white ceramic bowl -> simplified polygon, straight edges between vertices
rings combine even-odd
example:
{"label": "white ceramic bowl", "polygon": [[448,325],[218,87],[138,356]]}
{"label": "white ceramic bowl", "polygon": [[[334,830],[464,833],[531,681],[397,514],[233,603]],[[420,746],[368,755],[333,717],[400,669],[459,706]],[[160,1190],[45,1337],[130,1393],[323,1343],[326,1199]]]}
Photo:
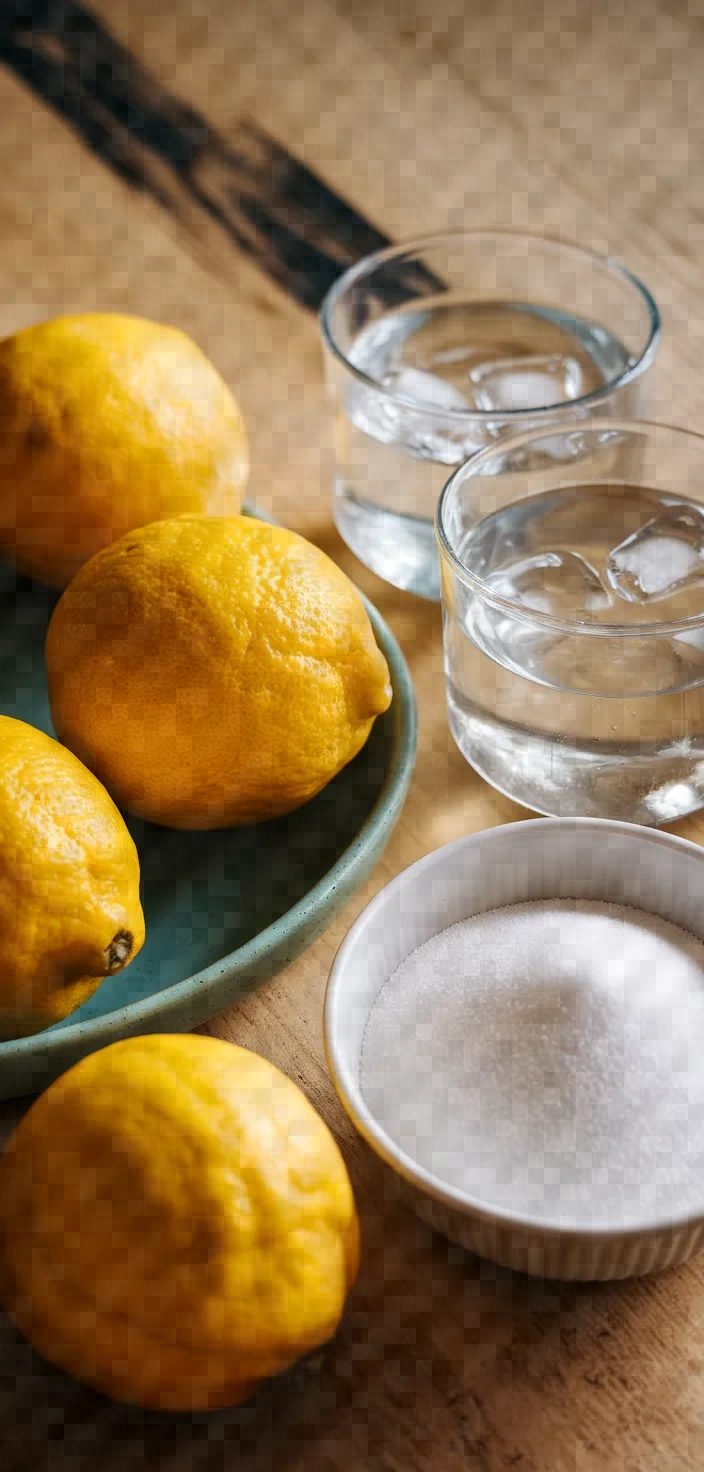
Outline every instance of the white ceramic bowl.
{"label": "white ceramic bowl", "polygon": [[392,1171],[400,1191],[425,1221],[468,1249],[519,1271],[563,1279],[612,1279],[649,1273],[684,1261],[704,1248],[704,1178],[700,1211],[679,1214],[675,1199],[669,1219],[645,1219],[629,1230],[558,1227],[505,1211],[493,1210],[426,1171],[396,1145],[370,1112],[360,1089],[359,1074],[362,1039],[368,1015],[385,980],[411,951],[447,926],[476,913],[522,901],[553,898],[589,899],[635,906],[676,923],[704,941],[704,850],[689,842],[651,829],[603,819],[535,819],[482,831],[436,850],[399,875],[371,901],[351,928],[336,957],[327,988],[324,1019],[327,1060],[341,1102],[358,1131]]}

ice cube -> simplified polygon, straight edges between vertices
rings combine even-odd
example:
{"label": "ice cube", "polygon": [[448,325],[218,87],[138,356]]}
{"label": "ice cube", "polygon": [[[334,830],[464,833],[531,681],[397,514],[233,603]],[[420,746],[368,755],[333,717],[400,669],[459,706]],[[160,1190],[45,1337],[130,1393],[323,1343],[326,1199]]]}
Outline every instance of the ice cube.
{"label": "ice cube", "polygon": [[523,604],[538,611],[569,619],[579,619],[610,607],[611,600],[596,571],[580,554],[569,551],[548,551],[520,561],[491,576],[491,586],[504,597]]}
{"label": "ice cube", "polygon": [[640,603],[658,600],[704,583],[704,511],[696,507],[679,505],[651,520],[611,551],[606,566],[607,577],[615,592],[626,601]]}
{"label": "ice cube", "polygon": [[440,376],[409,365],[400,365],[388,371],[382,380],[384,388],[407,399],[412,400],[421,407],[455,411],[470,408],[468,400],[462,393]]}
{"label": "ice cube", "polygon": [[[397,445],[401,453],[447,465],[456,465],[482,447],[487,438],[470,423],[450,417],[446,411],[470,408],[467,399],[445,380],[420,369],[404,366],[387,372],[378,390],[354,382],[348,391],[347,410],[352,424],[381,443]],[[395,394],[417,401],[417,409],[401,403]]]}
{"label": "ice cube", "polygon": [[557,355],[528,355],[523,357],[494,360],[480,364],[471,370],[469,377],[474,387],[474,401],[477,408],[486,411],[509,411],[547,408],[579,397],[584,390],[584,379],[582,369],[578,361],[572,357]]}

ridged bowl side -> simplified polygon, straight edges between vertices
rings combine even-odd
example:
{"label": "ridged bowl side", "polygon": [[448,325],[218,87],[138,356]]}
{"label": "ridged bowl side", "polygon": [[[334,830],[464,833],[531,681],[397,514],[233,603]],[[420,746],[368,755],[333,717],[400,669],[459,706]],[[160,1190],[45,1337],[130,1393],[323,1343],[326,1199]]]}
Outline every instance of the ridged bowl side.
{"label": "ridged bowl side", "polygon": [[510,1227],[473,1216],[471,1212],[449,1207],[401,1181],[398,1190],[408,1206],[427,1224],[464,1248],[510,1269],[531,1275],[568,1281],[607,1281],[651,1274],[686,1262],[704,1249],[704,1222],[647,1233],[639,1232],[600,1236],[564,1230],[552,1237],[544,1229],[532,1233],[524,1228]]}

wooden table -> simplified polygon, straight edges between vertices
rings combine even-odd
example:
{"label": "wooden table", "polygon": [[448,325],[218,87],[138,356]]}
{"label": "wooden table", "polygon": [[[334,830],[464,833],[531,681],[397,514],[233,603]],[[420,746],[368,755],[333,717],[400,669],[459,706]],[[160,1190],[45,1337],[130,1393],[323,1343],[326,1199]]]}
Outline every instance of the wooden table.
{"label": "wooden table", "polygon": [[[380,1172],[349,1128],[329,1084],[321,1044],[321,1004],[330,961],[349,923],[375,888],[426,851],[461,834],[522,816],[469,771],[450,741],[445,718],[439,610],[377,583],[345,552],[331,523],[316,305],[335,272],[379,241],[449,226],[501,224],[553,232],[622,254],[651,286],[663,310],[666,333],[657,368],[658,417],[699,426],[704,408],[704,176],[700,173],[704,0],[588,0],[493,0],[301,0],[99,0],[91,12],[65,0],[2,0],[0,7],[0,332],[64,310],[130,310],[181,325],[208,351],[240,397],[252,434],[254,499],[331,552],[374,598],[408,654],[418,691],[421,737],[416,773],[403,819],[373,879],[334,927],[286,973],[211,1025],[210,1031],[262,1052],[300,1083],[342,1141],[357,1190],[366,1243],[362,1270],[339,1336],[315,1364],[266,1387],[246,1408],[209,1417],[159,1416],[113,1405],[48,1367],[0,1320],[0,1467],[3,1472],[251,1469],[260,1472],[452,1472],[519,1467],[522,1472],[653,1472],[704,1467],[704,1264],[621,1286],[562,1286],[519,1278],[454,1249],[385,1197]],[[702,817],[680,824],[677,831],[704,842]],[[3,1110],[5,1133],[27,1103]]]}

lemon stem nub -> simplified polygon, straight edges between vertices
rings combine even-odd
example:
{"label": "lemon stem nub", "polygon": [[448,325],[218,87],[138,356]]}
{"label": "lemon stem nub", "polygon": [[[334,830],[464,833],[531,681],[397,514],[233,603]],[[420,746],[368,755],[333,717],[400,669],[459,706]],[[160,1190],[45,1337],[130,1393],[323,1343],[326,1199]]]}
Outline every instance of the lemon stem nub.
{"label": "lemon stem nub", "polygon": [[124,967],[130,956],[133,945],[133,936],[131,932],[122,929],[116,933],[106,950],[107,968],[107,974],[113,974]]}

